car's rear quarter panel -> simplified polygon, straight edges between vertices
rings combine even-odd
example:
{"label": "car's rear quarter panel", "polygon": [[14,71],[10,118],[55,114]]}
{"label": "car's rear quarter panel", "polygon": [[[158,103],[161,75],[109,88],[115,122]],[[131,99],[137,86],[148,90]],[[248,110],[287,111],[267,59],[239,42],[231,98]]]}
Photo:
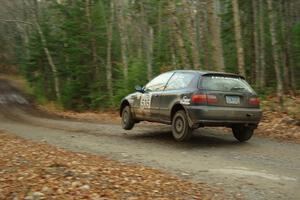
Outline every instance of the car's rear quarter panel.
{"label": "car's rear quarter panel", "polygon": [[166,91],[162,94],[160,104],[161,107],[160,108],[161,116],[163,120],[171,121],[171,111],[174,105],[175,106],[177,104],[181,104],[181,103],[184,97],[185,98],[190,99],[192,95],[198,89],[194,88],[190,88],[188,89],[174,90]]}

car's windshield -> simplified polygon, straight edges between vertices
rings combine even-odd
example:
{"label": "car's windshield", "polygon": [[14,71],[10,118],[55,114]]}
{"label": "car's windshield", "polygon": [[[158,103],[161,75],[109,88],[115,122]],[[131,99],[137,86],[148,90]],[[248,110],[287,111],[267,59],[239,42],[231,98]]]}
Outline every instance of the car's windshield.
{"label": "car's windshield", "polygon": [[205,89],[209,90],[228,91],[232,91],[245,92],[254,93],[254,92],[250,85],[244,80],[240,78],[236,77],[216,76],[204,76],[202,79],[202,88]]}

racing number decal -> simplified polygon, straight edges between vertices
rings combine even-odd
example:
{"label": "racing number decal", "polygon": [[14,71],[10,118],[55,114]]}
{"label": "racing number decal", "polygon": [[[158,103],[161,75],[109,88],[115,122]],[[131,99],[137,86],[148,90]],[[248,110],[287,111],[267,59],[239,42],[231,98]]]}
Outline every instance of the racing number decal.
{"label": "racing number decal", "polygon": [[150,109],[151,105],[151,101],[152,95],[150,94],[142,94],[140,104],[140,108],[143,109]]}

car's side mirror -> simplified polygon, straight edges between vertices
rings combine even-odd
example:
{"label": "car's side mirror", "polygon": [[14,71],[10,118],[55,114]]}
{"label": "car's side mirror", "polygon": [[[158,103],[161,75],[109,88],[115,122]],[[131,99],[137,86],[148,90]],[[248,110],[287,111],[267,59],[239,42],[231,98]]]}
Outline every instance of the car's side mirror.
{"label": "car's side mirror", "polygon": [[138,85],[136,87],[135,85],[135,90],[138,92],[144,93],[144,88]]}

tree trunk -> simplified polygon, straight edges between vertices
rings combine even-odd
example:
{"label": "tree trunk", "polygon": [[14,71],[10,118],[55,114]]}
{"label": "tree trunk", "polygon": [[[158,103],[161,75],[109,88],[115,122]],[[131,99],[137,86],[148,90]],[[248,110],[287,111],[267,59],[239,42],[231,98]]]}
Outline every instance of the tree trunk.
{"label": "tree trunk", "polygon": [[190,67],[188,58],[188,54],[186,50],[182,33],[180,29],[179,21],[178,21],[176,13],[176,2],[175,0],[171,0],[169,4],[169,9],[172,20],[172,33],[178,45],[178,50],[184,69],[189,69]]}
{"label": "tree trunk", "polygon": [[114,6],[113,1],[110,1],[110,14],[108,22],[107,35],[107,57],[106,72],[107,88],[110,100],[111,100],[112,103],[113,97],[113,92],[112,75],[112,65],[111,56],[112,50],[111,52],[113,31],[114,11]]}
{"label": "tree trunk", "polygon": [[253,65],[253,69],[255,69],[255,75],[256,81],[255,79],[256,85],[256,87],[259,87],[260,85],[260,73],[259,56],[259,44],[258,31],[258,27],[257,10],[258,6],[257,5],[257,0],[252,0],[253,19],[253,30],[254,48],[254,54]]}
{"label": "tree trunk", "polygon": [[281,53],[282,55],[283,73],[283,82],[284,88],[283,86],[284,91],[290,91],[290,85],[289,66],[289,49],[288,45],[289,35],[285,28],[287,28],[285,20],[286,15],[285,4],[286,1],[284,0],[282,2],[282,0],[279,2],[280,12],[280,20],[281,36],[284,40],[282,42],[282,49]]}
{"label": "tree trunk", "polygon": [[188,32],[190,45],[191,46],[193,65],[194,69],[200,69],[200,65],[199,50],[197,46],[197,35],[195,25],[194,26],[195,22],[194,10],[193,5],[189,5],[189,4],[193,4],[193,2],[189,2],[185,0],[181,0],[182,4],[185,9],[185,20],[186,28]]}
{"label": "tree trunk", "polygon": [[[91,35],[90,45],[91,45],[92,61],[94,81],[97,81],[95,80],[99,79],[99,72],[97,60],[97,53],[96,40],[94,36],[95,35]],[[91,10],[92,3],[91,0],[85,0],[85,6],[86,16],[88,24],[88,29],[89,33],[93,33],[92,27]]]}
{"label": "tree trunk", "polygon": [[264,16],[265,12],[264,11],[264,0],[259,0],[259,36],[260,40],[259,51],[260,55],[259,57],[260,73],[259,80],[260,78],[259,84],[260,82],[260,88],[264,88],[266,84],[265,79],[265,71],[266,67],[265,54],[265,33]]}
{"label": "tree trunk", "polygon": [[54,62],[51,54],[47,46],[47,42],[43,32],[39,23],[39,10],[38,1],[36,0],[34,0],[34,11],[33,15],[34,23],[37,29],[37,31],[40,37],[44,52],[45,52],[47,59],[53,75],[54,81],[54,89],[56,97],[56,98],[59,102],[61,99],[60,88],[59,79],[57,71],[57,68]]}
{"label": "tree trunk", "polygon": [[[29,26],[25,26],[24,29],[24,37],[25,53],[26,59],[29,59],[30,55],[30,52],[28,46],[29,48],[29,39],[30,31]],[[27,11],[28,9],[26,5],[25,0],[22,1],[23,9],[23,15],[24,21],[28,21],[29,20],[28,17],[28,11]]]}
{"label": "tree trunk", "polygon": [[212,50],[212,58],[214,66],[218,71],[224,71],[225,69],[223,51],[221,36],[221,33],[220,20],[217,14],[216,5],[215,0],[207,0],[207,10],[208,16],[209,28],[211,36]]}
{"label": "tree trunk", "polygon": [[147,77],[149,81],[152,79],[153,70],[152,68],[153,52],[153,44],[154,36],[153,29],[150,25],[149,27],[148,34],[148,39],[146,43],[147,43],[146,55],[147,59]]}
{"label": "tree trunk", "polygon": [[163,2],[161,1],[159,1],[158,5],[158,9],[157,26],[157,34],[156,39],[157,37],[156,41],[157,39],[156,46],[158,51],[156,53],[157,57],[160,58],[162,53],[164,53],[161,51],[163,43],[162,36],[162,30],[163,26],[162,22],[163,18],[162,16],[163,8],[162,9],[163,5],[162,6]]}
{"label": "tree trunk", "polygon": [[279,59],[279,48],[277,38],[275,25],[275,21],[276,21],[273,9],[272,0],[267,0],[268,8],[268,15],[270,23],[271,42],[272,43],[273,55],[274,67],[276,75],[277,85],[277,94],[280,104],[282,110],[283,108],[283,88],[281,74]]}
{"label": "tree trunk", "polygon": [[54,87],[57,100],[60,101],[61,99],[60,91],[59,80],[58,76],[57,71],[56,65],[54,64],[53,59],[47,46],[47,42],[45,38],[41,28],[38,22],[36,22],[36,26],[42,43],[43,47],[45,53],[49,64],[51,68],[52,73],[54,78]]}
{"label": "tree trunk", "polygon": [[121,50],[122,62],[124,70],[124,74],[125,84],[127,88],[128,82],[128,42],[128,38],[126,24],[125,25],[126,20],[125,20],[126,18],[124,14],[124,6],[123,1],[118,0],[114,0],[114,3],[116,7],[116,16],[117,18],[120,35],[121,45]]}
{"label": "tree trunk", "polygon": [[291,13],[292,8],[291,7],[291,1],[284,1],[282,0],[281,5],[282,3],[282,13],[281,18],[282,16],[282,21],[281,27],[284,40],[283,42],[284,46],[283,56],[284,60],[284,84],[287,88],[292,94],[293,95],[295,95],[296,91],[295,77],[294,70],[294,63],[293,56],[294,52],[292,51],[291,38],[290,31],[292,26]]}
{"label": "tree trunk", "polygon": [[236,46],[237,53],[238,67],[239,74],[245,77],[246,75],[245,70],[244,51],[242,39],[241,25],[240,20],[239,7],[238,0],[232,0],[233,11],[234,21],[235,36]]}
{"label": "tree trunk", "polygon": [[[294,59],[295,52],[294,52],[292,48],[291,37],[289,37],[288,40],[289,56],[289,64],[290,62],[289,68],[291,84],[291,88],[294,96],[295,94],[296,96],[296,92],[297,88],[296,85],[295,70],[294,70],[296,66]],[[287,17],[286,21],[287,25],[287,29],[290,30],[292,26],[293,21],[292,23],[294,4],[291,2],[293,1],[285,1],[285,3],[287,15],[286,17]]]}
{"label": "tree trunk", "polygon": [[147,63],[147,76],[149,82],[152,78],[153,71],[152,67],[153,51],[153,47],[154,35],[153,28],[149,25],[145,11],[144,5],[144,1],[141,0],[140,2],[141,16],[141,20],[140,24],[141,28],[142,41],[143,41],[141,46],[143,46],[144,44],[146,57]]}
{"label": "tree trunk", "polygon": [[172,67],[173,69],[177,69],[177,65],[176,50],[175,49],[176,47],[173,41],[173,44],[171,46],[171,57]]}
{"label": "tree trunk", "polygon": [[197,8],[199,15],[198,13],[199,23],[199,35],[201,53],[203,54],[204,66],[205,69],[212,70],[212,67],[210,63],[210,57],[211,57],[209,53],[208,33],[207,15],[206,8],[206,2],[204,1],[197,1],[198,5]]}

